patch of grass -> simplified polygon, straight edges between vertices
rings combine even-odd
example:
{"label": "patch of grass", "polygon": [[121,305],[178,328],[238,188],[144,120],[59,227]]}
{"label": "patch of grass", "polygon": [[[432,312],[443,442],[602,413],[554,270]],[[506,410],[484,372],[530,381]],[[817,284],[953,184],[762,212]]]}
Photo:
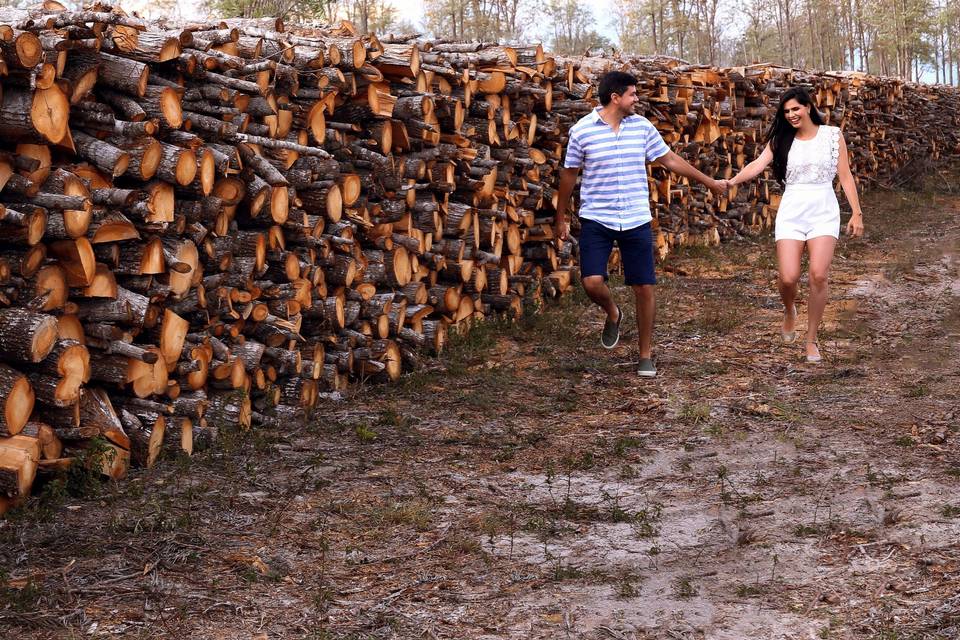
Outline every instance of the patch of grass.
{"label": "patch of grass", "polygon": [[697,425],[709,419],[710,417],[711,409],[708,404],[701,402],[687,403],[682,407],[678,415],[678,419],[686,424]]}
{"label": "patch of grass", "polygon": [[595,465],[595,458],[593,452],[587,450],[579,453],[579,455],[572,453],[567,454],[561,461],[563,469],[568,472],[575,471],[586,471],[592,469]]}
{"label": "patch of grass", "polygon": [[515,458],[518,451],[516,445],[506,444],[498,451],[493,456],[493,460],[499,463],[505,463]]}
{"label": "patch of grass", "polygon": [[769,403],[771,407],[773,415],[778,416],[789,422],[800,422],[809,416],[809,411],[805,407],[777,399],[771,399]]}
{"label": "patch of grass", "polygon": [[445,544],[445,548],[447,548],[455,558],[461,558],[468,555],[483,555],[481,544],[478,541],[466,536],[460,535],[453,535]]}
{"label": "patch of grass", "polygon": [[0,608],[9,609],[15,612],[24,613],[38,610],[43,592],[42,587],[31,579],[27,579],[24,584],[14,587],[8,586],[9,582],[6,572],[0,568]]}
{"label": "patch of grass", "polygon": [[629,436],[618,437],[613,446],[613,455],[617,457],[622,457],[630,450],[641,447],[643,444],[641,440],[637,438]]}
{"label": "patch of grass", "polygon": [[714,260],[718,257],[717,254],[721,249],[720,247],[713,247],[695,244],[684,244],[674,248],[671,254],[671,258],[678,260],[688,259],[695,260]]}
{"label": "patch of grass", "polygon": [[429,529],[433,517],[430,503],[423,500],[415,499],[386,505],[375,510],[373,514],[375,519],[382,524],[392,526],[412,526],[418,531],[425,531]]}
{"label": "patch of grass", "polygon": [[451,334],[447,347],[439,359],[447,366],[448,375],[463,375],[468,367],[482,360],[491,353],[496,346],[497,339],[503,332],[504,326],[502,321],[490,320],[482,322],[474,323],[469,330],[462,333]]}
{"label": "patch of grass", "polygon": [[[541,312],[529,312],[525,308],[525,313],[506,329],[505,334],[518,341],[523,342],[534,340],[543,346],[552,347],[554,351],[564,351],[579,346],[580,338],[577,331],[582,317],[587,310],[596,308],[587,296],[581,285],[577,283],[560,300],[546,304]],[[616,292],[616,278],[611,278],[610,289]]]}
{"label": "patch of grass", "polygon": [[624,573],[618,577],[616,584],[616,593],[618,598],[623,599],[630,599],[638,597],[641,591],[637,584],[637,577],[628,573]]}
{"label": "patch of grass", "polygon": [[59,473],[42,484],[38,483],[34,488],[40,488],[39,493],[32,496],[21,506],[13,510],[6,516],[8,520],[15,520],[21,517],[32,521],[47,522],[56,517],[65,500],[69,498],[82,499],[106,498],[104,488],[110,485],[104,480],[101,470],[110,463],[116,452],[103,437],[98,436],[89,441],[86,447],[75,454],[73,462],[67,470]]}
{"label": "patch of grass", "polygon": [[691,577],[679,577],[674,583],[674,592],[677,597],[685,599],[688,599],[697,595],[698,591],[695,585],[693,585]]}
{"label": "patch of grass", "polygon": [[931,392],[928,386],[922,383],[917,383],[906,388],[905,397],[910,398],[919,398],[928,396]]}
{"label": "patch of grass", "polygon": [[889,491],[894,485],[905,480],[903,476],[888,475],[882,471],[874,471],[868,462],[865,477],[870,485],[880,487]]}
{"label": "patch of grass", "polygon": [[742,598],[751,597],[762,595],[765,593],[765,589],[761,586],[759,584],[755,585],[739,584],[736,588],[735,592],[737,596]]}
{"label": "patch of grass", "polygon": [[662,515],[662,505],[656,504],[649,507],[639,510],[633,514],[632,523],[633,532],[639,537],[644,538],[649,538],[658,535],[659,531],[659,526]]}
{"label": "patch of grass", "polygon": [[960,506],[957,506],[948,504],[943,506],[941,513],[944,517],[949,518],[955,518],[960,517]]}
{"label": "patch of grass", "polygon": [[779,266],[774,252],[766,248],[762,248],[753,253],[754,259],[754,266],[756,269],[760,269],[768,271],[777,271]]}
{"label": "patch of grass", "polygon": [[394,427],[400,430],[405,431],[410,429],[417,422],[417,418],[408,414],[402,414],[391,408],[389,408],[381,411],[377,421],[377,426]]}
{"label": "patch of grass", "polygon": [[585,576],[584,572],[575,566],[569,563],[564,563],[561,558],[558,558],[554,564],[551,579],[558,582],[560,581],[580,579]]}
{"label": "patch of grass", "polygon": [[64,488],[67,494],[77,498],[92,497],[99,496],[104,485],[101,474],[101,470],[105,465],[109,465],[116,453],[104,438],[98,436],[91,440],[88,445],[76,458],[67,471]]}
{"label": "patch of grass", "polygon": [[699,377],[711,377],[726,374],[730,368],[727,365],[719,361],[709,360],[698,364],[694,367],[691,367],[691,374],[696,375]]}
{"label": "patch of grass", "polygon": [[659,531],[658,527],[662,514],[662,505],[656,503],[636,511],[625,508],[621,505],[620,496],[603,491],[601,499],[605,507],[604,511],[612,523],[629,523],[638,537],[645,538],[654,537]]}
{"label": "patch of grass", "polygon": [[621,467],[618,477],[619,480],[626,481],[633,480],[639,477],[637,470],[633,466],[626,464]]}
{"label": "patch of grass", "polygon": [[[515,333],[514,324],[509,320],[498,318],[492,318],[480,322],[476,322],[458,332],[451,332],[445,347],[441,354],[437,357],[434,364],[439,366],[427,367],[402,376],[398,386],[402,391],[417,391],[448,385],[452,379],[476,373],[471,369],[487,361],[496,350],[498,341]],[[550,315],[546,312],[535,317]]]}
{"label": "patch of grass", "polygon": [[616,523],[633,522],[633,515],[628,510],[623,508],[620,504],[619,496],[612,496],[604,492],[603,500],[608,506],[608,510],[610,521]]}
{"label": "patch of grass", "polygon": [[902,436],[895,441],[895,444],[902,447],[912,447],[916,444],[914,439],[910,436]]}
{"label": "patch of grass", "polygon": [[796,527],[793,532],[796,537],[814,537],[820,535],[821,531],[819,526],[813,525],[805,525],[801,524]]}
{"label": "patch of grass", "polygon": [[487,536],[492,544],[494,539],[499,535],[501,531],[505,530],[506,520],[498,513],[486,513],[482,515],[478,524],[480,532]]}
{"label": "patch of grass", "polygon": [[721,437],[724,433],[725,430],[723,424],[716,423],[708,426],[704,429],[704,433],[713,437]]}
{"label": "patch of grass", "polygon": [[714,302],[709,302],[703,305],[698,314],[694,317],[687,320],[682,324],[681,329],[685,333],[701,335],[726,335],[735,329],[742,321],[733,305]]}
{"label": "patch of grass", "polygon": [[360,442],[366,444],[374,442],[378,436],[377,432],[366,422],[362,422],[357,424],[354,431],[357,437]]}
{"label": "patch of grass", "polygon": [[951,477],[960,479],[960,466],[950,466],[946,471],[947,475]]}

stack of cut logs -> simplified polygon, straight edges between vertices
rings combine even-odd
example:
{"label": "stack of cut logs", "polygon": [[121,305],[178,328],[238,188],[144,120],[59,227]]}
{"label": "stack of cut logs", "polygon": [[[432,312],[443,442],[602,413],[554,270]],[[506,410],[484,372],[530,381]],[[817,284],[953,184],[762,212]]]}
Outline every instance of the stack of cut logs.
{"label": "stack of cut logs", "polygon": [[[595,105],[595,80],[607,68],[626,68],[641,77],[642,108],[673,148],[710,174],[724,177],[753,157],[780,90],[799,79],[813,84],[831,121],[845,125],[859,176],[881,177],[916,156],[960,151],[957,92],[859,76],[808,75],[765,66],[725,70],[694,68],[666,60],[562,59],[545,55],[541,46],[515,47],[362,36],[349,24],[287,30],[279,19],[232,19],[212,24],[147,24],[115,7],[97,4],[74,13],[49,0],[39,10],[0,9],[0,404],[0,509],[28,494],[38,470],[57,470],[96,459],[105,474],[121,478],[128,468],[210,444],[221,426],[279,425],[304,418],[320,399],[357,379],[393,380],[442,348],[449,330],[460,331],[487,315],[512,314],[567,291],[575,277],[575,242],[555,243],[551,228],[558,172],[569,126]],[[656,170],[650,177],[661,253],[682,242],[711,242],[768,227],[777,197],[768,180],[741,190],[728,201]]]}
{"label": "stack of cut logs", "polygon": [[[556,58],[557,68],[564,72],[562,82],[554,78],[553,89],[562,88],[569,96],[582,97],[566,88],[575,86],[589,98],[598,78],[607,70],[623,70],[638,76],[641,102],[637,110],[652,121],[671,148],[710,176],[728,178],[759,155],[782,92],[792,86],[807,86],[829,124],[843,128],[854,175],[863,186],[882,185],[908,163],[919,160],[934,162],[960,154],[960,91],[954,87],[913,84],[894,79],[849,72],[839,73],[809,72],[763,64],[725,69],[688,65],[673,58]],[[770,229],[783,191],[768,169],[764,178],[734,189],[728,198],[712,199],[700,186],[655,167],[651,172],[651,197],[661,259],[674,247],[689,243],[714,245],[722,241]],[[576,113],[584,111],[576,103],[562,102],[554,97],[554,112],[562,105]],[[573,118],[562,120],[564,131]]]}

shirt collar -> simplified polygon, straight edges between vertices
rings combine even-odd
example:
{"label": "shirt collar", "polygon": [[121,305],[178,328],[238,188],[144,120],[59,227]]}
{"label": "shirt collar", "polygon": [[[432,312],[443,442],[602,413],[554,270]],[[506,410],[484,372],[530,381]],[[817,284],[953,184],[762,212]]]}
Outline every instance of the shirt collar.
{"label": "shirt collar", "polygon": [[[607,124],[602,118],[600,114],[602,107],[603,106],[599,106],[594,108],[592,112],[592,122],[595,124],[600,123]],[[638,114],[633,114],[625,117],[621,120],[621,125],[632,120]]]}

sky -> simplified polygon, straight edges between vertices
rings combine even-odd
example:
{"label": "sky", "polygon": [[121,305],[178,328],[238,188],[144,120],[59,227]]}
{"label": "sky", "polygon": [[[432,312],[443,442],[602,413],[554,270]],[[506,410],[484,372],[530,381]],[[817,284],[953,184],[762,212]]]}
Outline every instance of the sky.
{"label": "sky", "polygon": [[[598,32],[607,37],[612,41],[616,41],[616,32],[613,26],[612,21],[614,0],[579,0],[581,4],[589,6],[595,18],[595,27]],[[400,17],[418,27],[422,27],[424,8],[423,0],[390,0],[397,9]],[[159,7],[156,3],[149,0],[124,0],[123,7],[129,11],[134,11],[146,18],[159,17],[169,13],[169,7]],[[175,4],[175,9],[180,15],[175,17],[186,19],[197,19],[205,17],[206,11],[201,0],[181,0]],[[545,39],[549,37],[547,33],[536,34]]]}
{"label": "sky", "polygon": [[[612,21],[614,0],[579,0],[580,4],[590,7],[595,19],[595,27],[598,32],[611,40],[616,41],[616,32],[613,26]],[[424,5],[422,0],[392,0],[394,5],[398,10],[402,18],[411,22],[416,26],[422,26],[422,19],[424,11]],[[546,40],[547,34],[543,32],[540,36]]]}

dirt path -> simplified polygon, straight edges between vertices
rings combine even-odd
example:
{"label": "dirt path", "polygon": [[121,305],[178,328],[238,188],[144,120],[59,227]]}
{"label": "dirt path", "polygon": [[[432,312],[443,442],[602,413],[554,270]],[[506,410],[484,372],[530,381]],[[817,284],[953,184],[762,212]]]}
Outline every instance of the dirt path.
{"label": "dirt path", "polygon": [[223,451],[171,462],[95,493],[83,478],[49,486],[46,497],[0,527],[0,637],[236,638],[671,639],[960,638],[960,194],[929,192],[869,195],[865,209],[870,237],[839,249],[822,346],[828,361],[819,367],[801,363],[801,347],[780,345],[770,238],[672,257],[660,289],[657,352],[661,376],[652,382],[636,378],[633,344],[607,354],[596,346],[600,317],[576,297],[513,328],[481,329],[457,344],[431,372],[418,373],[398,388],[365,388],[347,402],[327,404],[313,423],[278,432],[225,436]]}

